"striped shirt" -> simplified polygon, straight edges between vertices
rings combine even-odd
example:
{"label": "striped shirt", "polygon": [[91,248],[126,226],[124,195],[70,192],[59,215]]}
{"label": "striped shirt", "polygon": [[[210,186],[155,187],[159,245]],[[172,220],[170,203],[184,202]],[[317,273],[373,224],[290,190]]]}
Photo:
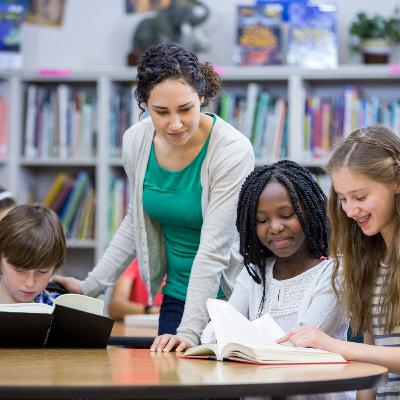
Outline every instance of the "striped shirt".
{"label": "striped shirt", "polygon": [[[381,265],[376,285],[374,289],[372,304],[372,331],[375,345],[381,346],[396,347],[400,346],[400,326],[395,327],[393,331],[389,333],[385,332],[382,323],[379,318],[380,312],[379,302],[385,277],[388,269],[386,265]],[[400,398],[400,376],[389,372],[388,381],[385,385],[378,387],[376,399],[392,399]]]}
{"label": "striped shirt", "polygon": [[51,293],[45,290],[44,290],[35,298],[34,302],[37,303],[41,303],[49,305],[53,305],[53,303],[54,299],[61,295],[58,293]]}

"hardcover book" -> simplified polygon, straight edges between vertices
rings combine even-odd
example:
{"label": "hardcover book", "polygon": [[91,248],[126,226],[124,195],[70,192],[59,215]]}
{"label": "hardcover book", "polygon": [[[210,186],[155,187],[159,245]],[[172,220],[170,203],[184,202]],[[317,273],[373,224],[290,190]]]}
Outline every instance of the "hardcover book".
{"label": "hardcover book", "polygon": [[83,295],[73,294],[64,294],[54,299],[54,306],[40,303],[30,303],[0,304],[0,347],[70,347],[97,348],[106,347],[115,320],[103,316],[103,301]]}
{"label": "hardcover book", "polygon": [[282,8],[278,5],[269,5],[259,6],[255,5],[253,6],[238,6],[237,33],[236,45],[234,49],[233,59],[235,64],[242,65],[257,65],[282,64],[282,36],[281,31],[282,25],[281,14]]}
{"label": "hardcover book", "polygon": [[293,2],[289,8],[289,26],[288,49],[287,60],[288,64],[300,67],[325,69],[323,68],[337,68],[338,60],[337,27],[337,7],[332,3],[325,2],[321,3],[311,1],[306,3],[300,2]]}
{"label": "hardcover book", "polygon": [[215,299],[207,299],[207,307],[215,334],[216,344],[203,344],[186,350],[182,357],[191,358],[201,358],[219,360],[225,360],[256,364],[265,365],[305,364],[332,363],[343,363],[347,362],[341,355],[311,348],[294,347],[288,344],[277,344],[276,340],[285,334],[270,315],[266,314],[251,322],[226,301]]}

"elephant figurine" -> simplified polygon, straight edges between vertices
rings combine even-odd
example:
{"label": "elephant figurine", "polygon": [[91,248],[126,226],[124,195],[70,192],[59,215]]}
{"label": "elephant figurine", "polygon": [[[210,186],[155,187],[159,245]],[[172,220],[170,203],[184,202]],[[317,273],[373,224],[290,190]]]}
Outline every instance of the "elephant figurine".
{"label": "elephant figurine", "polygon": [[137,65],[141,55],[143,54],[146,48],[154,44],[173,42],[181,44],[195,52],[204,51],[207,45],[207,41],[196,28],[208,18],[209,14],[209,9],[204,3],[199,0],[172,0],[171,5],[161,10],[153,17],[143,19],[138,25],[133,36],[133,49],[128,58],[128,65]]}

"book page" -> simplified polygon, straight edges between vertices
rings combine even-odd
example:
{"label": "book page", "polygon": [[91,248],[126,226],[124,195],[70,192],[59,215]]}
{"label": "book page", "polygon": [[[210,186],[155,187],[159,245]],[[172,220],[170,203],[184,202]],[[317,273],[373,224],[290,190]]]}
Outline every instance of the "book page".
{"label": "book page", "polygon": [[9,312],[30,313],[34,313],[51,314],[53,310],[53,307],[49,305],[41,303],[13,303],[11,304],[0,304],[0,312]]}
{"label": "book page", "polygon": [[187,349],[184,354],[184,357],[211,357],[219,359],[218,358],[218,348],[217,344],[207,344],[205,345],[200,345],[190,348]]}
{"label": "book page", "polygon": [[65,294],[58,297],[54,300],[54,304],[58,304],[67,307],[94,314],[99,315],[103,315],[104,302],[102,300],[83,295],[75,294]]}
{"label": "book page", "polygon": [[263,335],[266,333],[273,342],[285,335],[285,333],[269,314],[265,314],[257,319],[249,322],[253,327],[257,329],[257,331]]}
{"label": "book page", "polygon": [[280,337],[284,336],[284,332],[268,314],[254,321],[250,321],[231,305],[228,302],[216,299],[207,299],[207,305],[208,311],[214,327],[216,339],[220,350],[229,342],[241,343],[252,346],[271,345],[276,345],[275,340]]}

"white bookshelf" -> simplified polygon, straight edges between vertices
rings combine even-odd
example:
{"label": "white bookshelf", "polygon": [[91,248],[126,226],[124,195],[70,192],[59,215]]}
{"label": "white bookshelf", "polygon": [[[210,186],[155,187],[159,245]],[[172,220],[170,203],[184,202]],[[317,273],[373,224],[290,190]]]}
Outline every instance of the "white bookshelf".
{"label": "white bookshelf", "polygon": [[[109,71],[73,71],[67,76],[41,76],[34,71],[13,72],[0,74],[0,95],[5,96],[9,99],[9,155],[4,159],[0,159],[0,184],[9,188],[17,197],[19,201],[25,201],[29,187],[34,187],[39,198],[46,194],[58,172],[63,171],[74,173],[82,169],[90,172],[94,179],[96,196],[95,235],[94,240],[68,240],[68,252],[66,264],[63,272],[83,277],[90,271],[103,252],[109,241],[108,223],[109,197],[109,187],[113,175],[123,176],[122,160],[110,154],[110,119],[112,94],[115,87],[134,85],[136,71],[134,68]],[[284,66],[258,67],[246,67],[220,66],[217,70],[221,75],[224,87],[246,87],[248,83],[255,82],[264,85],[273,93],[288,99],[288,158],[310,167],[321,167],[326,160],[306,159],[302,150],[305,94],[309,92],[320,94],[338,93],[347,82],[361,85],[366,92],[396,97],[400,87],[400,76],[393,74],[389,66],[377,66],[349,65],[333,70],[307,70]],[[96,123],[97,127],[97,145],[96,154],[90,158],[58,158],[38,159],[25,157],[23,152],[24,126],[24,98],[26,85],[32,84],[56,86],[61,83],[78,87],[93,87],[96,93],[97,101]],[[258,160],[258,163],[267,163],[274,160]]]}

